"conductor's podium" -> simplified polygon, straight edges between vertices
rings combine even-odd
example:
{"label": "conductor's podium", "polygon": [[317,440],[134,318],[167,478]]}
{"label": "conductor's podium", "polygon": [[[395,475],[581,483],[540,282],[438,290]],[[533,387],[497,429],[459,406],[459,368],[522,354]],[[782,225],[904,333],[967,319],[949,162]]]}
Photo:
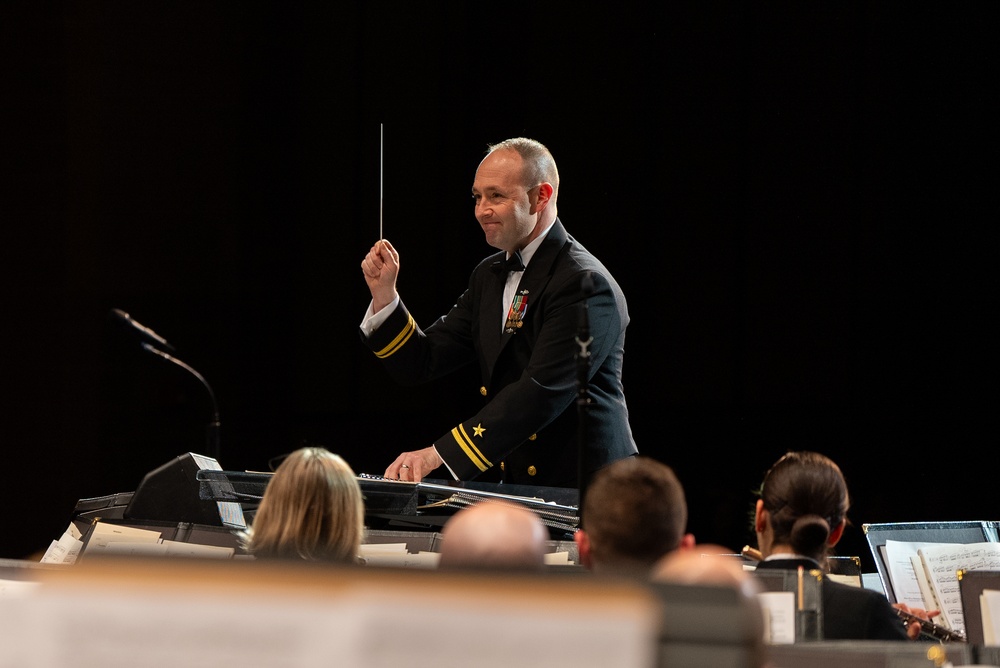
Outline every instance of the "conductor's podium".
{"label": "conductor's podium", "polygon": [[[96,522],[159,531],[163,539],[241,549],[238,534],[250,524],[273,473],[268,472],[226,471],[214,459],[194,453],[185,453],[146,474],[135,491],[79,499],[70,518],[84,538],[84,553]],[[579,524],[577,504],[578,490],[573,489],[429,479],[417,483],[388,480],[379,476],[362,474],[358,476],[365,503],[366,543],[405,542],[409,552],[438,551],[441,529],[445,522],[460,509],[485,499],[497,499],[526,506],[537,514],[550,533],[550,551],[567,551],[573,564],[578,560],[572,536]]]}

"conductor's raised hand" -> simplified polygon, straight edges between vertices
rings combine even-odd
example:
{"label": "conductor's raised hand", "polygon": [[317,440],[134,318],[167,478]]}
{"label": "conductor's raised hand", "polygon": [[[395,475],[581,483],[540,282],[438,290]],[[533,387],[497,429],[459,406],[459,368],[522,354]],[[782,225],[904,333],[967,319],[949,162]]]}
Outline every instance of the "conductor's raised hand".
{"label": "conductor's raised hand", "polygon": [[384,478],[395,480],[418,482],[435,469],[444,463],[434,447],[432,446],[420,450],[401,453],[384,472]]}
{"label": "conductor's raised hand", "polygon": [[362,261],[361,266],[365,279],[373,299],[372,309],[375,314],[393,301],[396,296],[396,280],[400,265],[398,253],[387,240],[383,239],[375,243]]}

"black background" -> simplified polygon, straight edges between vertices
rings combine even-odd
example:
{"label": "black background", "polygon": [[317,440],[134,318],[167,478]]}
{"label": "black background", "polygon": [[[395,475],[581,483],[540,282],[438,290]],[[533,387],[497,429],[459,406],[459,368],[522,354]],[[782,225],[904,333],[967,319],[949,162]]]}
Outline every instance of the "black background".
{"label": "black background", "polygon": [[116,307],[165,336],[213,388],[222,419],[220,462],[225,469],[258,469],[309,439],[342,453],[358,472],[380,473],[399,451],[422,447],[458,421],[479,384],[472,375],[411,390],[395,387],[358,340],[357,328],[369,297],[358,265],[383,226],[402,256],[399,292],[425,326],[452,304],[487,247],[472,213],[470,183],[488,142],[525,134],[549,145],[561,170],[560,216],[572,234],[603,258],[628,295],[631,314],[624,378],[639,449],[673,466],[687,487],[695,538],[738,548],[751,540],[747,513],[765,469],[787,449],[818,449],[840,462],[853,492],[852,523],[838,552],[870,559],[860,525],[869,522],[1000,519],[997,497],[995,307],[998,106],[996,3],[675,3],[646,4],[409,2],[296,3],[73,3],[48,11],[26,2],[4,5],[6,61],[3,258],[3,472],[0,558],[36,555],[64,531],[77,499],[134,490],[145,473],[187,451],[204,452],[212,404],[195,376],[138,348],[138,339],[108,315]]}

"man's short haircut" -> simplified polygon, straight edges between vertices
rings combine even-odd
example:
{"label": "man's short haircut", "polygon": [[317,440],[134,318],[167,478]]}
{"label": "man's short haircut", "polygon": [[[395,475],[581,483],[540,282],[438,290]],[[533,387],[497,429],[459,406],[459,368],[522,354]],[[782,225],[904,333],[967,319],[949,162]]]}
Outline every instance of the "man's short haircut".
{"label": "man's short haircut", "polygon": [[583,527],[590,541],[592,555],[595,562],[606,565],[621,562],[643,563],[651,566],[666,554],[678,548],[686,531],[688,513],[684,490],[672,467],[646,456],[638,455],[614,462],[595,473],[586,491],[582,519]]}
{"label": "man's short haircut", "polygon": [[559,189],[559,173],[554,159],[548,148],[544,144],[533,139],[522,137],[514,137],[488,146],[487,155],[497,150],[512,150],[519,154],[523,162],[523,173],[524,185],[529,188],[544,182],[550,183],[557,194]]}

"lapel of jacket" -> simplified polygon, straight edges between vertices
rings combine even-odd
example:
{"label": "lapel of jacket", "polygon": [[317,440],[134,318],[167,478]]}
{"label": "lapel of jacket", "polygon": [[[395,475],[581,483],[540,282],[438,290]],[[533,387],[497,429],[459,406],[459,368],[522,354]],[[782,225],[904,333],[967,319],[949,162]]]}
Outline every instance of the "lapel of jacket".
{"label": "lapel of jacket", "polygon": [[[484,272],[479,313],[479,322],[480,338],[483,355],[488,366],[492,370],[493,364],[500,350],[501,328],[501,305],[505,283],[505,276],[500,273],[495,273],[487,268]],[[505,253],[501,252],[486,259],[484,265],[489,268],[495,260],[504,261]]]}

